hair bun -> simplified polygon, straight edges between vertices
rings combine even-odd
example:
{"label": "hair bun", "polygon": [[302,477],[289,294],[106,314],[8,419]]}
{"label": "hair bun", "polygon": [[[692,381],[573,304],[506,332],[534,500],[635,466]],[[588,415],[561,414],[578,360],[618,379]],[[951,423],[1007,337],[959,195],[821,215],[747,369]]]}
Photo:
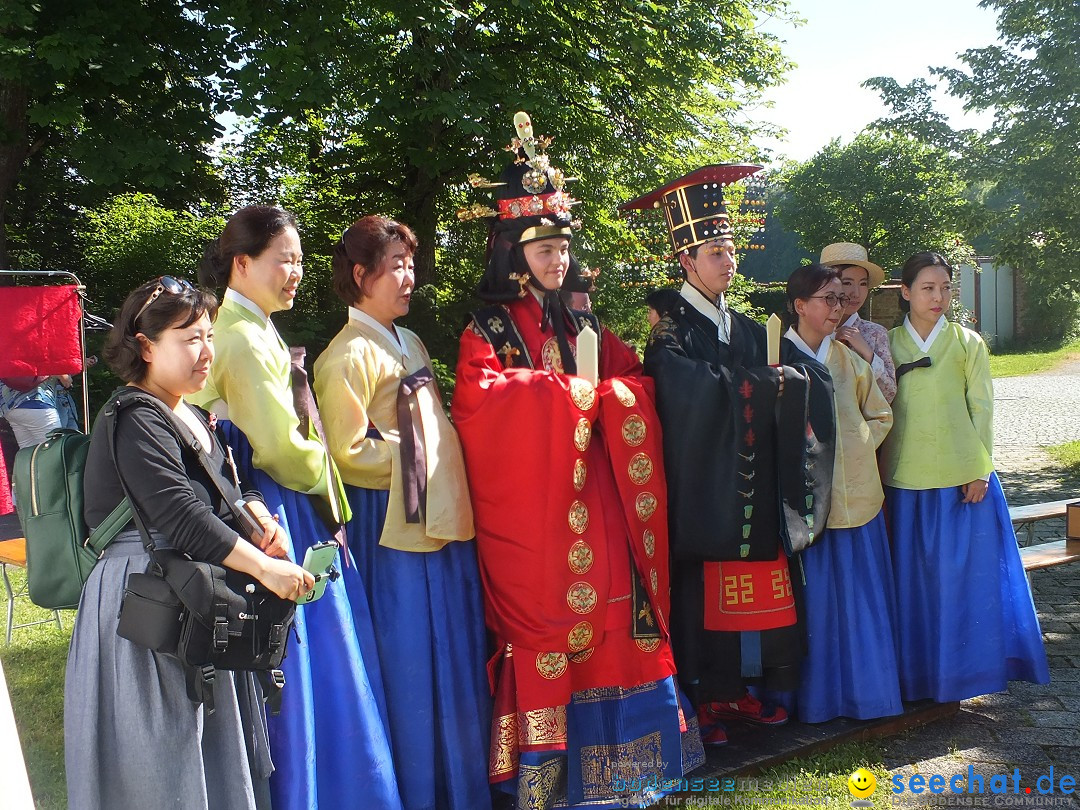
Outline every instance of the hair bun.
{"label": "hair bun", "polygon": [[215,288],[227,286],[230,268],[226,266],[221,250],[220,237],[209,242],[204,250],[204,254],[198,269],[198,281],[204,286]]}

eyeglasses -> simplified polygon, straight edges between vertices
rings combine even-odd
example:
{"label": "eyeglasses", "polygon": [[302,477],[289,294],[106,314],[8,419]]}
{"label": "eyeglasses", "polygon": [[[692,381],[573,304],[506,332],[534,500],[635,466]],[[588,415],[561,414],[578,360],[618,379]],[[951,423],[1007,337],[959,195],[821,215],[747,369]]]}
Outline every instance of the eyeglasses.
{"label": "eyeglasses", "polygon": [[819,295],[809,296],[809,298],[815,298],[824,300],[829,308],[833,308],[837,306],[844,306],[851,299],[845,295],[839,295],[832,293],[824,295]]}
{"label": "eyeglasses", "polygon": [[137,323],[139,319],[155,300],[164,292],[174,295],[182,294],[185,291],[190,291],[195,289],[191,283],[183,279],[177,279],[171,276],[167,275],[159,278],[158,283],[155,289],[137,313],[132,322],[133,325]]}

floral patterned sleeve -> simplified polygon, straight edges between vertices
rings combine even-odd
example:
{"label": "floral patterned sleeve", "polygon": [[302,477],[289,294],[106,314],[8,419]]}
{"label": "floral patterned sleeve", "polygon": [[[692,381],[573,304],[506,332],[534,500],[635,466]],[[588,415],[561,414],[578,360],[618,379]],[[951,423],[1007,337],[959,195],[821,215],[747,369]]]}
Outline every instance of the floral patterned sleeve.
{"label": "floral patterned sleeve", "polygon": [[878,324],[861,319],[858,324],[859,331],[870,346],[874,354],[872,366],[878,386],[890,405],[896,394],[896,389],[895,369],[889,346],[887,329]]}

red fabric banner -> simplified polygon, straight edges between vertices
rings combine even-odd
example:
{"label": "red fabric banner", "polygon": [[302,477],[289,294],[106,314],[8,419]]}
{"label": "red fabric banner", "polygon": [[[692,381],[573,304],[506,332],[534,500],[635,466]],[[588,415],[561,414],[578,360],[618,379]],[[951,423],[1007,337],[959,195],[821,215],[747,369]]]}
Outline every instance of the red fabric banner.
{"label": "red fabric banner", "polygon": [[79,320],[81,316],[81,307],[76,286],[66,286],[0,287],[0,312],[4,313],[0,321],[0,377],[48,376],[62,374],[79,374],[83,367],[83,354],[80,342]]}

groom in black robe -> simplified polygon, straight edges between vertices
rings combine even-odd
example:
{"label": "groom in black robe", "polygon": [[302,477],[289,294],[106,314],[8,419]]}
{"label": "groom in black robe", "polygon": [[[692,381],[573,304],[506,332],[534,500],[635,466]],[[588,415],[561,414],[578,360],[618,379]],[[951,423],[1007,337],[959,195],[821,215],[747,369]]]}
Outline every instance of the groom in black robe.
{"label": "groom in black robe", "polygon": [[724,186],[761,168],[744,165],[707,166],[621,207],[625,209],[662,207],[684,279],[678,302],[654,328],[645,352],[645,372],[655,379],[668,483],[672,596],[671,635],[681,686],[698,708],[704,741],[715,744],[727,742],[722,720],[737,719],[769,725],[787,722],[784,708],[766,704],[746,692],[747,683],[778,691],[796,690],[805,646],[798,612],[802,572],[797,556],[824,528],[828,512],[834,429],[831,380],[824,366],[806,358],[787,343],[780,348],[785,365],[768,364],[765,328],[727,305],[724,295],[736,271],[734,237],[723,201]]}

